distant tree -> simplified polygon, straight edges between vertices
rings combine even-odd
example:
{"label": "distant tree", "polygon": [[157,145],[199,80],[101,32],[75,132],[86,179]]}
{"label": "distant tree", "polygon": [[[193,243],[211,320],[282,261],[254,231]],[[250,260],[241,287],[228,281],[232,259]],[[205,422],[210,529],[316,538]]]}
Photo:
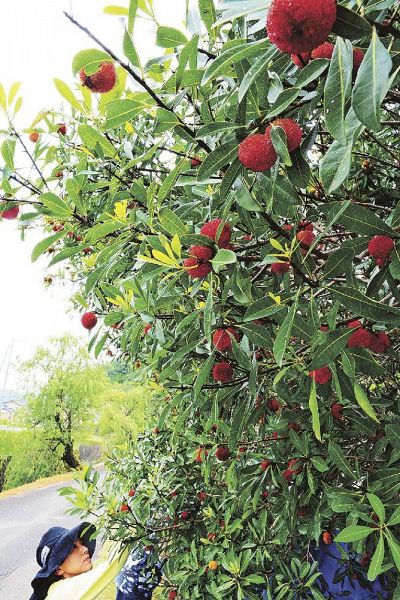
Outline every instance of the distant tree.
{"label": "distant tree", "polygon": [[28,385],[27,402],[23,417],[26,425],[34,428],[45,444],[51,451],[59,453],[61,459],[68,467],[77,468],[80,464],[75,452],[74,444],[78,433],[86,423],[96,417],[96,397],[109,385],[104,366],[100,364],[94,364],[85,348],[81,346],[76,338],[67,335],[60,338],[51,339],[49,345],[38,348],[32,358],[21,365],[21,369],[24,374]]}

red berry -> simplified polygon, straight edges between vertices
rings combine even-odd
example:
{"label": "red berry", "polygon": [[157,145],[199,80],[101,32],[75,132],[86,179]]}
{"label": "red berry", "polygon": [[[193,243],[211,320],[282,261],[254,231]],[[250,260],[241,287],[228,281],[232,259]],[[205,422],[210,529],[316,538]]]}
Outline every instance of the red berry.
{"label": "red berry", "polygon": [[285,479],[287,482],[291,482],[293,477],[294,472],[292,470],[288,469],[287,469],[283,471],[282,475]]}
{"label": "red berry", "polygon": [[297,54],[312,50],[326,40],[336,19],[336,0],[273,0],[267,15],[267,21],[266,25],[268,36],[271,42],[284,52],[292,54]]}
{"label": "red berry", "polygon": [[172,590],[169,592],[168,599],[171,600],[175,600],[177,597],[177,592],[176,590]]}
{"label": "red berry", "polygon": [[353,74],[353,79],[355,78],[359,69],[364,58],[364,53],[361,49],[357,48],[353,48],[353,69],[352,76]]}
{"label": "red berry", "polygon": [[281,275],[285,273],[289,270],[290,266],[290,262],[279,262],[275,263],[271,263],[271,271],[277,274]]}
{"label": "red berry", "polygon": [[232,342],[231,335],[238,341],[240,340],[240,335],[238,331],[231,327],[225,329],[220,328],[215,331],[212,338],[212,341],[215,347],[221,352],[223,352],[232,350]]}
{"label": "red berry", "polygon": [[299,68],[302,68],[307,65],[311,58],[311,56],[310,52],[305,52],[303,53],[295,54],[291,54],[291,58],[293,63]]}
{"label": "red berry", "polygon": [[309,221],[305,220],[303,220],[299,222],[297,230],[299,231],[302,230],[307,230],[313,232],[313,223]]}
{"label": "red berry", "polygon": [[262,172],[271,169],[277,159],[277,155],[269,136],[258,133],[259,134],[250,135],[240,143],[238,150],[238,156],[241,163],[247,168],[256,172]]}
{"label": "red berry", "polygon": [[342,420],[343,416],[343,407],[341,404],[337,403],[333,403],[330,408],[333,418],[337,420]]}
{"label": "red berry", "polygon": [[287,427],[288,427],[289,430],[292,430],[298,432],[300,429],[300,425],[298,423],[294,422],[290,422]]}
{"label": "red berry", "polygon": [[278,410],[282,407],[281,406],[279,402],[276,398],[272,398],[274,399],[269,400],[267,404],[267,408],[272,411],[275,412],[280,411]]}
{"label": "red berry", "polygon": [[196,157],[191,159],[191,168],[195,168],[202,164],[202,160]]}
{"label": "red berry", "polygon": [[347,325],[348,328],[357,328],[362,326],[362,325],[361,321],[357,320],[353,320],[355,321],[350,321]]}
{"label": "red berry", "polygon": [[263,490],[262,494],[262,498],[265,499],[267,499],[269,495],[269,491],[266,489],[264,490]]}
{"label": "red berry", "polygon": [[170,497],[176,497],[178,493],[177,490],[173,490],[172,492],[171,490]]}
{"label": "red berry", "polygon": [[198,492],[197,496],[200,502],[204,502],[206,500],[207,496],[207,494],[205,492],[201,491],[199,492]]}
{"label": "red berry", "polygon": [[181,519],[185,521],[189,519],[190,518],[190,514],[187,510],[183,510],[180,515]]}
{"label": "red berry", "polygon": [[200,230],[200,234],[209,237],[221,248],[225,248],[229,245],[231,237],[231,228],[228,223],[224,222],[220,219],[215,219],[208,222],[203,225]]}
{"label": "red berry", "polygon": [[330,532],[326,531],[324,531],[322,535],[322,539],[324,543],[328,545],[332,543],[332,535]]}
{"label": "red berry", "polygon": [[297,474],[301,472],[302,471],[302,467],[298,459],[290,459],[288,463],[288,468],[294,473],[292,474]]}
{"label": "red berry", "polygon": [[324,332],[325,332],[329,331],[329,327],[324,325],[321,325],[319,329]]}
{"label": "red berry", "polygon": [[198,463],[202,463],[205,458],[207,457],[208,453],[204,446],[199,446],[195,452],[194,461]]}
{"label": "red berry", "polygon": [[260,464],[260,468],[262,471],[266,471],[269,467],[271,463],[268,459],[264,459]]}
{"label": "red berry", "polygon": [[128,494],[130,498],[131,497],[134,497],[136,492],[134,489],[131,489]]}
{"label": "red berry", "polygon": [[324,366],[320,368],[315,370],[310,371],[309,374],[318,384],[323,384],[327,383],[331,380],[332,374],[328,366]]}
{"label": "red berry", "polygon": [[311,58],[314,59],[320,58],[331,59],[333,54],[334,49],[334,45],[329,42],[325,42],[311,51]]}
{"label": "red berry", "polygon": [[376,258],[375,261],[376,261],[376,265],[380,267],[382,267],[386,265],[387,259]]}
{"label": "red berry", "polygon": [[215,455],[218,460],[221,461],[227,461],[230,457],[230,452],[228,448],[224,446],[219,446],[216,451]]}
{"label": "red berry", "polygon": [[223,361],[215,364],[212,370],[212,374],[215,381],[226,383],[231,381],[233,377],[233,369],[232,364],[226,361]]}
{"label": "red berry", "polygon": [[379,332],[375,334],[371,334],[371,338],[369,347],[372,352],[377,353],[382,353],[386,351],[391,345],[391,341],[389,337],[385,332]]}
{"label": "red berry", "polygon": [[86,75],[85,70],[81,68],[80,77],[82,85],[89,88],[92,92],[103,93],[110,91],[116,85],[116,72],[114,64],[110,62],[103,62],[98,70],[90,76]]}
{"label": "red berry", "polygon": [[353,332],[352,332],[347,341],[347,345],[351,348],[354,347],[358,347],[369,348],[371,341],[371,333],[364,328],[358,328]]}
{"label": "red berry", "polygon": [[95,313],[91,312],[87,312],[82,315],[81,319],[81,323],[84,328],[90,330],[96,325],[97,321],[97,317]]}
{"label": "red berry", "polygon": [[299,231],[296,235],[297,240],[300,242],[301,246],[306,247],[308,248],[312,243],[315,238],[315,237],[314,233],[306,229]]}
{"label": "red berry", "polygon": [[148,323],[144,325],[143,329],[143,333],[146,334],[151,330],[152,325],[149,323]]}
{"label": "red berry", "polygon": [[394,248],[394,243],[391,237],[385,236],[374,236],[369,242],[368,247],[368,251],[370,255],[376,258],[386,259]]}
{"label": "red berry", "polygon": [[[19,213],[19,207],[20,206],[16,205],[12,207],[1,212],[0,215],[3,218],[7,220],[12,220],[17,218]],[[4,205],[8,202],[3,200],[0,205],[0,207],[2,203]]]}
{"label": "red berry", "polygon": [[36,143],[38,141],[39,137],[39,133],[35,132],[32,132],[29,136],[29,140],[34,143]]}
{"label": "red berry", "polygon": [[216,537],[216,534],[212,532],[211,532],[207,534],[207,539],[210,541],[214,541]]}
{"label": "red berry", "polygon": [[202,262],[198,259],[194,257],[184,259],[183,264],[185,269],[189,277],[194,278],[201,278],[206,277],[212,270],[212,265],[208,262]]}
{"label": "red berry", "polygon": [[284,131],[286,135],[287,141],[287,145],[290,152],[294,150],[300,145],[303,132],[300,126],[296,122],[291,119],[286,118],[284,119],[278,119],[272,122],[272,124],[266,129],[265,136],[270,139],[271,129],[273,127],[281,127]]}
{"label": "red berry", "polygon": [[212,259],[215,253],[213,249],[213,248],[205,246],[191,246],[188,251],[189,255],[194,256],[203,261],[208,261]]}
{"label": "red berry", "polygon": [[57,125],[57,132],[62,135],[66,135],[67,131],[67,127],[66,126],[64,123],[60,123],[58,124]]}
{"label": "red berry", "polygon": [[120,512],[128,512],[130,511],[130,507],[126,504],[122,504],[120,508]]}

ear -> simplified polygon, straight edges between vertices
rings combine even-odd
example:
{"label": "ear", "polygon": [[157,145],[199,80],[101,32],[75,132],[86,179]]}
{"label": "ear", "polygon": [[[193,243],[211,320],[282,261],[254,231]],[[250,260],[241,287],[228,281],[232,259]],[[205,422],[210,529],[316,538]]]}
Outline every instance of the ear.
{"label": "ear", "polygon": [[61,567],[58,567],[55,573],[58,576],[62,577],[64,574],[64,572]]}

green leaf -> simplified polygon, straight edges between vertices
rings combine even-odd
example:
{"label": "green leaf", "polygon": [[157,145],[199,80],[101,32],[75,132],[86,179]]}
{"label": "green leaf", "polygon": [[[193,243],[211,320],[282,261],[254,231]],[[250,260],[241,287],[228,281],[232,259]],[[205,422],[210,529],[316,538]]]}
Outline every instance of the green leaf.
{"label": "green leaf", "polygon": [[359,120],[370,129],[376,131],[380,130],[381,106],[383,100],[389,88],[389,76],[392,65],[390,54],[379,38],[374,28],[371,43],[358,71],[357,76],[353,90],[353,96],[352,103],[353,109]]}
{"label": "green leaf", "polygon": [[384,557],[384,540],[382,534],[381,534],[375,551],[373,556],[368,570],[367,577],[369,581],[374,581],[381,572],[382,565]]}
{"label": "green leaf", "polygon": [[309,370],[314,370],[331,363],[342,351],[346,346],[348,338],[351,334],[352,330],[348,328],[342,328],[326,333],[326,341],[321,345],[317,347],[314,351],[316,355],[308,367]]}
{"label": "green leaf", "polygon": [[246,210],[250,211],[259,212],[262,210],[262,206],[259,204],[254,195],[252,195],[246,187],[242,187],[235,191],[235,201],[238,205]]}
{"label": "green leaf", "polygon": [[216,12],[214,2],[214,0],[198,0],[198,7],[201,18],[207,30],[210,34],[213,33],[212,26],[216,20]]}
{"label": "green leaf", "polygon": [[367,497],[369,502],[377,516],[378,516],[380,523],[384,523],[385,521],[385,509],[383,504],[379,497],[374,494],[368,493],[367,492]]}
{"label": "green leaf", "polygon": [[95,226],[88,230],[87,235],[87,240],[93,243],[102,238],[116,231],[121,228],[121,223],[116,221],[110,221],[110,220],[103,223],[99,223],[95,225]]}
{"label": "green leaf", "polygon": [[73,212],[71,208],[60,198],[54,193],[49,192],[42,195],[40,199],[44,204],[44,205],[48,207],[55,216],[60,216],[69,217]]}
{"label": "green leaf", "polygon": [[346,102],[350,96],[353,64],[353,49],[351,43],[338,37],[331,60],[324,90],[324,110],[326,127],[332,137],[344,144],[346,143],[346,139],[344,123]]}
{"label": "green leaf", "polygon": [[113,62],[113,61],[109,54],[103,51],[96,49],[90,49],[81,51],[74,56],[72,64],[72,69],[74,76],[82,69],[84,69],[86,75],[91,75],[98,70],[103,62]]}
{"label": "green leaf", "polygon": [[158,195],[158,200],[160,205],[168,195],[176,182],[179,176],[187,165],[187,161],[186,156],[179,161],[175,167],[167,176],[162,183],[159,190]]}
{"label": "green leaf", "polygon": [[387,526],[394,526],[399,524],[400,522],[400,506],[398,506],[395,511],[394,511],[390,517],[390,518],[387,523]]}
{"label": "green leaf", "polygon": [[255,42],[246,43],[242,40],[235,40],[235,46],[224,51],[215,59],[209,63],[204,72],[202,83],[202,85],[206,85],[210,80],[214,80],[220,73],[228,72],[231,65],[244,59],[259,55],[260,52],[269,49],[269,44],[266,39],[262,39]]}
{"label": "green leaf", "polygon": [[105,156],[115,157],[117,155],[117,151],[109,140],[96,129],[89,125],[83,124],[78,126],[78,133],[82,141],[86,147],[93,149],[95,148],[96,144],[99,144]]}
{"label": "green leaf", "polygon": [[311,460],[315,468],[320,472],[325,472],[329,470],[329,466],[323,458],[319,456],[314,456],[316,457],[311,457]]}
{"label": "green leaf", "polygon": [[237,259],[236,253],[231,250],[225,249],[219,249],[217,253],[214,257],[210,262],[211,262],[215,271],[219,272],[221,266],[236,263]]}
{"label": "green leaf", "polygon": [[117,16],[121,16],[125,17],[128,16],[128,9],[125,7],[114,5],[109,5],[105,7],[104,6],[103,12],[110,15]]}
{"label": "green leaf", "polygon": [[133,66],[137,67],[141,70],[141,64],[140,59],[133,42],[132,38],[129,34],[128,30],[125,30],[123,40],[123,50],[125,55]]}
{"label": "green leaf", "polygon": [[209,279],[209,285],[210,285],[204,310],[204,332],[209,343],[211,343],[212,326],[214,314],[213,313],[213,278],[212,273]]}
{"label": "green leaf", "polygon": [[180,87],[185,69],[188,62],[194,62],[197,66],[197,57],[198,49],[199,35],[197,34],[190,40],[187,43],[180,53],[178,68],[176,69],[175,78],[175,90],[178,91]]}
{"label": "green leaf", "polygon": [[207,380],[211,370],[214,360],[214,352],[211,352],[207,359],[203,364],[201,369],[194,383],[193,390],[194,399],[196,399],[199,395],[203,386]]}
{"label": "green leaf", "polygon": [[140,0],[130,0],[129,2],[128,23],[128,28],[129,34],[133,32],[136,17],[139,1]]}
{"label": "green leaf", "polygon": [[394,536],[391,531],[387,530],[386,533],[386,537],[392,557],[398,571],[400,571],[400,546],[398,542]]}
{"label": "green leaf", "polygon": [[357,40],[365,37],[371,35],[372,31],[372,28],[368,21],[355,12],[339,4],[338,3],[337,8],[336,20],[332,28],[332,32],[339,36],[352,40]]}
{"label": "green leaf", "polygon": [[369,401],[368,397],[363,389],[359,383],[355,381],[354,384],[354,394],[357,401],[359,405],[366,414],[375,421],[379,423],[379,421],[373,408]]}
{"label": "green leaf", "polygon": [[238,145],[236,141],[231,141],[219,146],[208,155],[199,167],[197,179],[201,181],[208,178],[230,162],[237,156]]}
{"label": "green leaf", "polygon": [[348,272],[352,267],[352,262],[354,258],[354,253],[345,248],[340,248],[329,255],[328,259],[325,264],[324,273],[324,278],[327,279],[333,277],[342,275]]}
{"label": "green leaf", "polygon": [[265,317],[270,316],[275,313],[283,310],[284,306],[277,304],[271,297],[267,297],[258,300],[251,304],[247,309],[243,319],[245,321],[251,321]]}
{"label": "green leaf", "polygon": [[321,59],[315,59],[309,62],[305,67],[300,70],[298,77],[295,83],[297,88],[303,88],[313,81],[323,73],[331,62],[327,59],[319,58]]}
{"label": "green leaf", "polygon": [[5,139],[1,146],[1,154],[8,168],[12,171],[14,171],[14,157],[16,145],[16,140]]}
{"label": "green leaf", "polygon": [[309,407],[311,412],[312,418],[312,427],[315,435],[318,440],[322,442],[320,426],[320,421],[318,405],[316,389],[316,383],[314,379],[311,380],[311,385],[309,399]]}
{"label": "green leaf", "polygon": [[287,144],[287,140],[286,135],[284,129],[278,126],[271,126],[271,140],[275,150],[282,161],[286,166],[292,166],[292,163]]}
{"label": "green leaf", "polygon": [[298,300],[299,294],[297,294],[295,299],[278,331],[274,342],[273,349],[273,353],[276,361],[279,367],[281,367],[283,362],[287,345],[290,339],[293,324],[298,305]]}
{"label": "green leaf", "polygon": [[252,65],[245,75],[240,84],[238,94],[238,101],[241,102],[242,101],[251,85],[260,77],[262,77],[263,71],[266,78],[269,63],[272,59],[277,53],[276,47],[272,46],[266,52],[262,53]]}
{"label": "green leaf", "polygon": [[80,112],[83,112],[83,107],[76,97],[71,89],[66,83],[59,79],[54,78],[55,87],[63,98],[74,108]]}
{"label": "green leaf", "polygon": [[200,127],[197,132],[196,138],[202,138],[209,135],[213,136],[215,134],[228,131],[242,129],[246,129],[246,127],[233,122],[221,121],[209,123]]}
{"label": "green leaf", "polygon": [[339,468],[341,472],[348,476],[352,481],[356,479],[356,475],[353,471],[349,463],[345,457],[343,452],[339,445],[334,442],[330,439],[328,447],[328,452],[329,456],[334,464]]}
{"label": "green leaf", "polygon": [[250,324],[241,324],[240,328],[243,332],[254,345],[258,347],[265,347],[270,348],[272,344],[272,340],[270,335],[268,329],[261,325],[248,323]]}
{"label": "green leaf", "polygon": [[176,234],[180,237],[187,234],[187,227],[176,213],[168,208],[162,208],[159,212],[159,220],[163,228],[172,236]]}
{"label": "green leaf", "polygon": [[61,231],[42,240],[36,244],[32,251],[31,257],[31,261],[34,262],[54,243],[59,239],[65,236],[65,232]]}
{"label": "green leaf", "polygon": [[120,125],[129,121],[133,121],[135,117],[141,113],[145,106],[139,104],[134,100],[124,99],[122,100],[116,100],[108,103],[106,108],[107,114],[107,118],[104,127],[105,131],[116,128]]}
{"label": "green leaf", "polygon": [[330,292],[333,298],[339,301],[344,307],[348,309],[354,314],[379,322],[394,324],[400,322],[400,309],[390,306],[369,298],[356,289],[349,286],[337,286],[330,288]]}
{"label": "green leaf", "polygon": [[[359,205],[350,204],[345,210],[337,219],[337,223],[344,226],[349,231],[366,235],[370,237],[377,235],[388,235],[392,234],[392,229],[381,219],[373,212],[367,208]],[[334,202],[328,206],[333,208],[329,210],[329,212],[338,210],[344,204],[341,202]]]}
{"label": "green leaf", "polygon": [[184,34],[180,31],[174,28],[165,26],[161,26],[157,28],[156,40],[156,44],[163,48],[174,48],[181,45],[186,44],[188,40]]}
{"label": "green leaf", "polygon": [[55,255],[54,256],[50,262],[48,266],[50,267],[74,255],[82,252],[83,248],[82,246],[73,246],[75,247],[71,247],[65,248]]}
{"label": "green leaf", "polygon": [[358,541],[364,539],[369,535],[375,531],[375,529],[367,526],[351,525],[341,530],[338,535],[335,536],[334,541],[338,543],[346,543]]}
{"label": "green leaf", "polygon": [[299,147],[296,150],[290,153],[290,157],[292,162],[292,166],[286,169],[287,175],[293,185],[298,187],[302,189],[306,189],[310,179],[311,175],[311,171],[310,167],[308,163],[304,158]]}
{"label": "green leaf", "polygon": [[274,103],[272,109],[268,112],[267,117],[269,120],[273,117],[278,115],[291,105],[301,92],[301,88],[294,87],[284,90],[278,97]]}

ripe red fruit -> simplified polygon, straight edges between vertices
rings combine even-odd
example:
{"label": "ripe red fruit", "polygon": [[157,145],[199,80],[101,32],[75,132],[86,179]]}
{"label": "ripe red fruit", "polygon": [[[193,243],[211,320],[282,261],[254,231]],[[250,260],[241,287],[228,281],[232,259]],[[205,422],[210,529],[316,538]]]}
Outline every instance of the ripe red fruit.
{"label": "ripe red fruit", "polygon": [[143,329],[143,333],[146,334],[150,331],[152,326],[150,325],[152,324],[148,323],[144,325]]}
{"label": "ripe red fruit", "polygon": [[356,77],[358,70],[359,69],[364,58],[364,53],[361,49],[357,48],[353,48],[353,79]]}
{"label": "ripe red fruit", "polygon": [[278,410],[282,407],[281,406],[279,402],[276,398],[272,398],[274,399],[269,400],[267,404],[267,408],[272,411],[275,412],[280,411]]}
{"label": "ripe red fruit", "polygon": [[120,508],[120,512],[128,512],[130,511],[130,507],[126,504],[122,504]]}
{"label": "ripe red fruit", "polygon": [[[225,248],[229,245],[231,237],[231,228],[228,223],[224,222],[220,219],[215,219],[208,222],[203,225],[200,230],[200,234],[209,237],[221,248]],[[223,223],[222,227],[219,226]]]}
{"label": "ripe red fruit", "polygon": [[61,171],[57,171],[55,174],[56,177],[58,178],[62,178],[63,174],[63,172]]}
{"label": "ripe red fruit", "polygon": [[319,329],[324,332],[325,332],[329,331],[329,327],[325,325],[321,325]]}
{"label": "ripe red fruit", "polygon": [[299,517],[303,517],[307,516],[308,510],[307,512],[307,507],[303,506],[298,508],[298,515]]}
{"label": "ripe red fruit", "polygon": [[176,497],[178,493],[177,490],[173,490],[172,492],[171,490],[170,497]]}
{"label": "ripe red fruit", "polygon": [[240,340],[240,335],[238,331],[231,327],[225,329],[220,328],[215,331],[212,338],[212,341],[214,345],[219,351],[223,352],[232,350],[232,342],[231,335],[238,341]]}
{"label": "ripe red fruit", "polygon": [[216,533],[211,532],[207,534],[207,539],[212,542],[214,541],[216,537]]}
{"label": "ripe red fruit", "polygon": [[64,123],[60,123],[56,125],[58,126],[57,132],[62,135],[66,135],[67,131],[67,128],[65,124]]}
{"label": "ripe red fruit", "polygon": [[293,477],[294,472],[290,469],[287,469],[282,472],[282,475],[287,482],[291,482]]}
{"label": "ripe red fruit", "polygon": [[311,54],[311,58],[314,59],[320,58],[331,59],[333,54],[334,49],[334,45],[329,42],[325,42],[312,50]]}
{"label": "ripe red fruit", "polygon": [[326,544],[328,545],[332,543],[332,535],[330,532],[326,531],[324,531],[322,535],[322,541]]}
{"label": "ripe red fruit", "polygon": [[290,262],[279,262],[275,263],[271,263],[271,271],[274,273],[281,275],[285,273],[289,270],[290,266]]}
{"label": "ripe red fruit", "polygon": [[195,168],[202,164],[202,160],[196,157],[191,159],[191,168]]}
{"label": "ripe red fruit", "polygon": [[305,220],[303,220],[299,222],[297,229],[298,231],[303,230],[307,230],[313,232],[313,223],[309,221]]}
{"label": "ripe red fruit", "polygon": [[110,91],[116,85],[116,72],[114,64],[110,62],[104,62],[96,72],[91,75],[86,75],[85,70],[81,68],[80,77],[82,85],[89,88],[92,92],[103,93]]}
{"label": "ripe red fruit", "polygon": [[371,341],[371,333],[364,328],[357,328],[349,337],[347,341],[347,346],[351,348],[354,347],[358,347],[369,348]]}
{"label": "ripe red fruit", "polygon": [[336,0],[274,0],[268,12],[266,25],[268,36],[271,42],[284,52],[292,54],[297,54],[312,50],[325,41],[336,19]]}
{"label": "ripe red fruit", "polygon": [[343,407],[341,404],[337,403],[333,403],[330,408],[333,418],[337,420],[342,420],[343,416]]}
{"label": "ripe red fruit", "polygon": [[392,251],[394,247],[394,242],[390,237],[386,236],[374,236],[369,242],[368,246],[368,250],[369,254],[375,258],[386,259]]}
{"label": "ripe red fruit", "polygon": [[355,321],[350,321],[347,325],[348,328],[357,328],[362,326],[362,325],[361,321],[357,320],[353,320]]}
{"label": "ripe red fruit", "polygon": [[332,374],[328,366],[324,366],[320,368],[315,370],[310,371],[309,374],[318,384],[324,384],[329,382],[332,376]]}
{"label": "ripe red fruit", "polygon": [[241,163],[247,168],[256,172],[262,172],[271,169],[277,159],[277,155],[270,138],[262,134],[255,134],[249,136],[240,143],[238,150],[238,156]]}
{"label": "ripe red fruit", "polygon": [[233,377],[233,369],[232,364],[226,361],[223,361],[215,364],[212,370],[212,374],[215,381],[226,383],[231,381]]}
{"label": "ripe red fruit", "polygon": [[302,465],[300,464],[298,459],[290,459],[288,463],[288,468],[294,473],[292,474],[297,474],[301,472],[302,468]]}
{"label": "ripe red fruit", "polygon": [[84,328],[90,330],[96,325],[97,321],[97,317],[95,313],[91,312],[87,312],[82,315],[81,319],[81,323]]}
{"label": "ripe red fruit", "polygon": [[[19,213],[19,205],[16,205],[12,207],[1,212],[0,215],[3,218],[7,220],[12,220],[17,218]],[[6,205],[6,200],[0,203]]]}
{"label": "ripe red fruit", "polygon": [[134,497],[136,492],[134,489],[131,489],[128,494],[130,498],[131,497]]}
{"label": "ripe red fruit", "polygon": [[298,423],[294,422],[290,422],[287,427],[288,427],[289,430],[292,430],[298,432],[300,429],[300,425]]}
{"label": "ripe red fruit", "polygon": [[171,600],[175,600],[177,597],[177,591],[175,590],[171,590],[169,593],[168,599]]}
{"label": "ripe red fruit", "polygon": [[187,510],[183,510],[181,513],[180,518],[185,521],[189,519],[190,515],[190,514]]}
{"label": "ripe red fruit", "polygon": [[194,461],[198,463],[202,463],[205,458],[207,457],[208,453],[204,446],[199,446],[196,450],[194,456]]}
{"label": "ripe red fruit", "polygon": [[224,446],[219,446],[216,451],[215,455],[218,460],[221,461],[227,461],[230,457],[230,452],[228,448]]}
{"label": "ripe red fruit", "polygon": [[213,248],[205,246],[191,246],[188,251],[188,254],[197,258],[203,261],[207,261],[212,259],[214,255],[214,251]]}
{"label": "ripe red fruit", "polygon": [[62,223],[57,223],[53,226],[52,230],[55,232],[57,232],[63,230],[64,226]]}
{"label": "ripe red fruit", "polygon": [[263,490],[262,494],[262,498],[265,499],[267,499],[269,495],[269,491],[266,489],[264,490]]}
{"label": "ripe red fruit", "polygon": [[369,347],[372,352],[377,353],[382,353],[386,351],[391,345],[391,341],[389,337],[385,332],[379,332],[375,334],[371,334],[371,338]]}
{"label": "ripe red fruit", "polygon": [[38,141],[39,137],[39,133],[35,132],[32,132],[29,136],[29,140],[34,143],[36,143]]}
{"label": "ripe red fruit", "polygon": [[264,459],[260,464],[260,468],[262,471],[266,471],[269,467],[271,463],[268,459]]}
{"label": "ripe red fruit", "polygon": [[212,265],[208,262],[201,262],[197,257],[191,257],[184,260],[183,263],[185,269],[189,277],[194,278],[199,278],[206,277],[212,270]]}
{"label": "ripe red fruit", "polygon": [[207,494],[205,492],[201,491],[199,492],[198,492],[197,496],[200,502],[204,502],[206,500],[207,496]]}
{"label": "ripe red fruit", "polygon": [[385,265],[387,261],[387,259],[376,258],[375,261],[376,261],[376,265],[380,267],[386,266]]}
{"label": "ripe red fruit", "polygon": [[304,246],[308,248],[312,243],[315,238],[315,237],[314,233],[306,229],[303,229],[296,234],[296,237],[302,246]]}
{"label": "ripe red fruit", "polygon": [[310,52],[303,52],[305,53],[293,54],[291,56],[292,61],[298,68],[302,68],[307,65],[311,58],[311,56]]}
{"label": "ripe red fruit", "polygon": [[287,141],[287,145],[290,153],[294,150],[300,145],[303,133],[302,129],[296,122],[288,118],[283,119],[278,119],[273,121],[270,126],[266,129],[265,136],[270,139],[271,129],[273,127],[281,127],[284,131],[286,135]]}

